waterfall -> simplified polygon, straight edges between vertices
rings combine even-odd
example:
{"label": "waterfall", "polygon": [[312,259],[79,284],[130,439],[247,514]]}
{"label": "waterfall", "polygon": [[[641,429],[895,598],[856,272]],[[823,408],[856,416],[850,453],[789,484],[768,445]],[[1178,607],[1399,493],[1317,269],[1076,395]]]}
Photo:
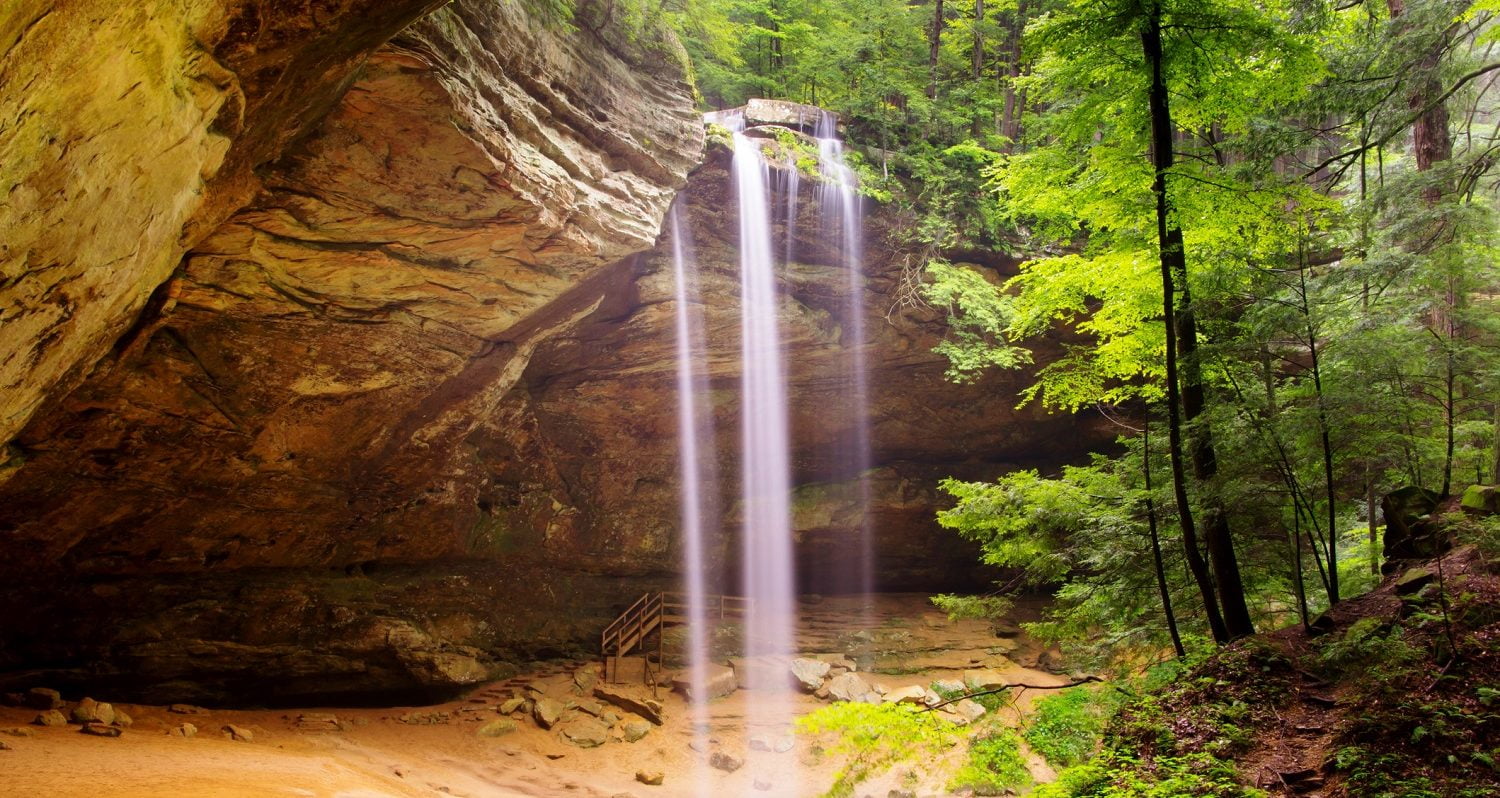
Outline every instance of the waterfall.
{"label": "waterfall", "polygon": [[853,480],[853,497],[861,524],[850,544],[848,573],[834,575],[839,590],[854,593],[868,600],[874,591],[873,543],[869,517],[870,495],[868,476],[871,460],[868,378],[865,350],[862,209],[856,176],[846,162],[842,142],[837,133],[837,117],[825,111],[818,117],[814,134],[818,147],[821,182],[818,186],[820,236],[827,241],[836,241],[845,279],[845,322],[841,343],[845,355],[846,415],[852,427],[851,437],[838,453],[837,476]]}
{"label": "waterfall", "polygon": [[[743,585],[750,601],[745,628],[746,655],[751,659],[793,655],[795,622],[795,574],[791,539],[789,430],[785,371],[778,319],[779,301],[772,253],[768,169],[759,144],[741,132],[734,133],[733,177],[738,206],[741,292]],[[760,692],[747,708],[748,732],[785,735],[792,713],[786,673],[777,667],[751,668],[747,686]],[[775,772],[778,794],[797,794],[792,772]]]}
{"label": "waterfall", "polygon": [[[680,519],[683,541],[683,562],[688,609],[688,649],[691,713],[694,740],[700,750],[706,747],[709,735],[707,695],[710,649],[707,610],[707,565],[704,548],[706,507],[702,489],[715,483],[699,443],[712,447],[711,421],[700,402],[706,395],[706,378],[695,365],[706,349],[701,318],[693,316],[698,294],[696,262],[691,253],[691,241],[683,225],[679,201],[670,208],[669,221],[675,289],[676,379],[681,490]],[[695,774],[699,795],[708,791],[709,773],[706,764],[700,762]]]}

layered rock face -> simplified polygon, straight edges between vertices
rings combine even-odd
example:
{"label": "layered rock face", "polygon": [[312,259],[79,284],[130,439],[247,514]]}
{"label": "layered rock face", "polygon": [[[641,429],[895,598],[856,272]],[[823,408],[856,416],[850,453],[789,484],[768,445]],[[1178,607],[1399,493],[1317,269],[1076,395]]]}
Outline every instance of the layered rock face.
{"label": "layered rock face", "polygon": [[[192,105],[159,75],[135,88],[152,113],[195,133],[178,144],[188,171],[158,173],[148,156],[172,143],[98,96],[69,118],[75,145],[97,148],[87,165],[3,172],[15,196],[55,196],[14,217],[32,238],[7,241],[5,296],[3,408],[15,432],[0,492],[0,684],[86,684],[122,698],[216,702],[410,700],[458,691],[527,658],[588,654],[601,626],[642,591],[673,586],[678,564],[671,246],[656,242],[666,208],[702,155],[703,133],[674,41],[613,23],[598,4],[581,3],[576,31],[529,18],[510,2],[460,0],[401,28],[429,4],[326,2],[214,9],[186,40],[167,38],[151,58],[225,69],[222,91]],[[872,212],[864,287],[874,453],[867,512],[843,463],[856,413],[841,375],[850,346],[845,272],[808,223],[792,226],[797,256],[784,281],[797,476],[796,525],[804,587],[839,590],[856,528],[875,530],[882,588],[923,589],[978,584],[974,552],[932,523],[938,476],[986,477],[1007,467],[1074,460],[1108,432],[1013,407],[1023,375],[996,375],[974,386],[949,386],[931,349],[943,333],[939,310],[891,304],[902,284],[903,256],[883,241],[889,220]],[[718,469],[715,558],[721,588],[732,590],[738,535],[738,263],[727,151],[714,148],[681,195],[700,265]],[[47,24],[76,25],[37,6],[8,52],[39,46]],[[121,10],[110,24],[181,33],[165,4],[151,26]],[[87,314],[30,297],[78,297]],[[2,91],[0,111],[33,102]],[[201,41],[220,41],[217,61],[197,52]]]}
{"label": "layered rock face", "polygon": [[[702,130],[674,41],[651,31],[623,31],[586,2],[571,33],[528,17],[512,3],[479,1],[451,4],[415,23],[368,57],[348,91],[309,135],[260,172],[259,193],[192,248],[146,310],[83,384],[39,413],[14,441],[21,464],[0,489],[0,567],[17,606],[45,602],[5,631],[7,663],[78,664],[162,682],[184,675],[225,685],[262,667],[323,676],[282,686],[288,692],[376,692],[395,684],[462,684],[480,679],[486,666],[473,659],[439,665],[449,644],[398,631],[442,601],[473,605],[467,596],[411,601],[381,621],[380,585],[351,581],[321,598],[318,570],[459,558],[493,549],[476,527],[475,485],[486,478],[465,438],[494,412],[540,340],[577,320],[598,300],[597,279],[607,266],[652,245],[667,205],[702,151]],[[406,675],[335,679],[390,649],[420,652]],[[261,588],[287,581],[263,569],[298,569],[306,586],[293,599]],[[523,607],[534,586],[494,576],[515,589],[494,601]],[[278,663],[298,647],[324,664],[286,669]],[[410,578],[436,593],[453,568]],[[183,601],[200,602],[196,612],[161,613]],[[76,620],[57,629],[58,609]],[[507,622],[525,630],[520,610]],[[150,256],[172,260],[170,246]]]}

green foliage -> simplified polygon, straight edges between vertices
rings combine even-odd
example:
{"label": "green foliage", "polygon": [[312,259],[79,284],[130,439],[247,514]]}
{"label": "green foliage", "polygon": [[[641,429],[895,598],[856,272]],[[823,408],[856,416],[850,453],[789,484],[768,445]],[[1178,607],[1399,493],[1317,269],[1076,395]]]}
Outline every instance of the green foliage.
{"label": "green foliage", "polygon": [[908,704],[868,704],[860,702],[839,702],[796,719],[796,729],[800,734],[833,737],[822,748],[826,755],[841,757],[844,761],[826,795],[834,798],[851,795],[856,784],[902,761],[922,761],[953,745],[959,733],[956,727],[934,714]]}
{"label": "green foliage", "polygon": [[989,620],[997,619],[1005,615],[1013,605],[1013,601],[1005,597],[992,595],[982,596],[963,596],[951,594],[941,594],[930,598],[934,605],[947,613],[950,620],[955,620],[967,618]]}
{"label": "green foliage", "polygon": [[1375,669],[1387,674],[1416,662],[1422,654],[1405,641],[1402,626],[1390,624],[1381,618],[1367,617],[1354,622],[1340,637],[1323,643],[1318,655],[1318,663],[1322,669],[1336,674],[1352,669]]}
{"label": "green foliage", "polygon": [[1115,692],[1087,687],[1077,687],[1048,696],[1036,702],[1034,712],[1024,732],[1025,740],[1032,749],[1043,756],[1055,768],[1060,769],[1081,764],[1092,756],[1100,742],[1105,725],[1118,705]]}
{"label": "green foliage", "polygon": [[1030,782],[1030,775],[1020,751],[1020,738],[1009,730],[995,730],[970,741],[967,761],[953,778],[949,788],[955,790],[970,790],[976,795],[990,796],[1011,794],[1014,790]]}
{"label": "green foliage", "polygon": [[1086,764],[1062,771],[1055,783],[1043,785],[1031,794],[1036,798],[1183,798],[1188,795],[1218,798],[1264,798],[1265,792],[1241,785],[1231,763],[1203,754],[1155,759],[1145,763],[1122,754],[1111,754]]}

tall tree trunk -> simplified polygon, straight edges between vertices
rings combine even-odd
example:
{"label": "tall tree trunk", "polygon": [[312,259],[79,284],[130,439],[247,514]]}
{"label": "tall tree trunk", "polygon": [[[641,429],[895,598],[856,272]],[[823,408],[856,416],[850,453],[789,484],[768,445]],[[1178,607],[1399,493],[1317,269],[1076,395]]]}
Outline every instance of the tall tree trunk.
{"label": "tall tree trunk", "polygon": [[[1185,273],[1185,254],[1181,229],[1173,219],[1165,179],[1174,162],[1172,126],[1166,85],[1162,71],[1161,21],[1159,7],[1153,6],[1146,28],[1142,32],[1143,49],[1152,73],[1149,102],[1152,131],[1152,156],[1155,173],[1153,184],[1165,323],[1169,326],[1166,338],[1166,374],[1169,450],[1173,485],[1188,566],[1203,598],[1210,628],[1215,640],[1222,643],[1233,639],[1216,599],[1215,586],[1198,545],[1196,529],[1188,493],[1183,454],[1183,421],[1185,401],[1178,372],[1178,349],[1181,336],[1181,316],[1175,302],[1177,278]],[[1238,585],[1221,584],[1221,588],[1239,589]]]}
{"label": "tall tree trunk", "polygon": [[944,23],[943,17],[944,5],[944,0],[934,0],[934,12],[929,37],[929,77],[928,96],[931,100],[937,97],[937,79],[941,40]]}
{"label": "tall tree trunk", "polygon": [[999,133],[1013,143],[1006,145],[1006,152],[1013,151],[1015,142],[1019,139],[1020,131],[1019,121],[1024,107],[1024,94],[1018,93],[1015,83],[1022,73],[1022,36],[1027,20],[1028,0],[1018,0],[1017,8],[1009,17],[1005,46],[1006,68],[998,73],[1003,86],[1004,96]]}
{"label": "tall tree trunk", "polygon": [[[984,0],[975,0],[973,30],[973,43],[971,57],[971,79],[976,90],[982,77],[984,62],[984,43],[983,28],[985,20],[985,7]],[[985,120],[976,112],[971,127],[971,133],[977,138],[983,134],[986,124]]]}
{"label": "tall tree trunk", "polygon": [[1143,428],[1142,439],[1143,469],[1148,527],[1153,557],[1156,579],[1170,638],[1176,655],[1180,658],[1187,656],[1181,639],[1171,599],[1170,590],[1167,582],[1163,556],[1160,543],[1158,524],[1152,487],[1152,475],[1150,462],[1149,413],[1147,413],[1147,422]]}

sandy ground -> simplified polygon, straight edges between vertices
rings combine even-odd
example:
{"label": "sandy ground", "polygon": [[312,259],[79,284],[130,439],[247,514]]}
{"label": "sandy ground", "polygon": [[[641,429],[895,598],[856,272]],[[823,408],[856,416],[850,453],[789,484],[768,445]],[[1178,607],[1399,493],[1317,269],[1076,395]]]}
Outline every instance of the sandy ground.
{"label": "sandy ground", "polygon": [[[472,698],[434,707],[370,709],[212,710],[202,715],[175,714],[162,707],[120,705],[135,721],[119,739],[80,734],[77,725],[49,728],[28,725],[36,711],[0,707],[0,733],[24,727],[25,735],[0,734],[11,750],[0,751],[0,796],[150,796],[372,798],[394,796],[674,796],[812,796],[826,790],[842,762],[816,753],[817,741],[798,736],[790,752],[748,752],[745,708],[766,696],[743,690],[711,703],[711,735],[718,749],[749,758],[746,766],[731,774],[707,767],[706,755],[693,750],[688,704],[679,696],[662,691],[666,722],[634,744],[616,740],[594,749],[581,749],[526,721],[514,732],[498,738],[480,737],[475,730],[497,716],[494,699],[527,683],[551,692],[563,690],[576,663],[479,688]],[[891,688],[956,677],[966,668],[990,667],[1016,681],[1059,685],[1067,678],[1014,664],[1035,659],[1036,645],[1021,637],[1019,650],[1002,655],[989,625],[971,621],[949,622],[920,596],[882,596],[873,611],[833,599],[806,608],[800,645],[804,654],[838,654],[852,631],[870,630],[889,673],[862,674],[872,682]],[[943,795],[944,762],[905,763],[863,785],[855,794],[883,797],[898,784],[921,795]],[[351,725],[343,732],[312,732],[297,728],[298,715],[313,712],[334,714]],[[412,725],[399,720],[408,711],[447,711],[454,719],[446,724]],[[811,712],[827,703],[801,694],[787,696],[797,714]],[[252,730],[252,742],[231,741],[220,730],[228,723]],[[662,787],[637,783],[637,770],[660,771],[667,775]],[[1024,694],[1001,716],[1012,720],[1037,696]],[[169,733],[186,721],[200,731],[189,739]],[[1042,764],[1033,763],[1037,776],[1049,776]]]}

